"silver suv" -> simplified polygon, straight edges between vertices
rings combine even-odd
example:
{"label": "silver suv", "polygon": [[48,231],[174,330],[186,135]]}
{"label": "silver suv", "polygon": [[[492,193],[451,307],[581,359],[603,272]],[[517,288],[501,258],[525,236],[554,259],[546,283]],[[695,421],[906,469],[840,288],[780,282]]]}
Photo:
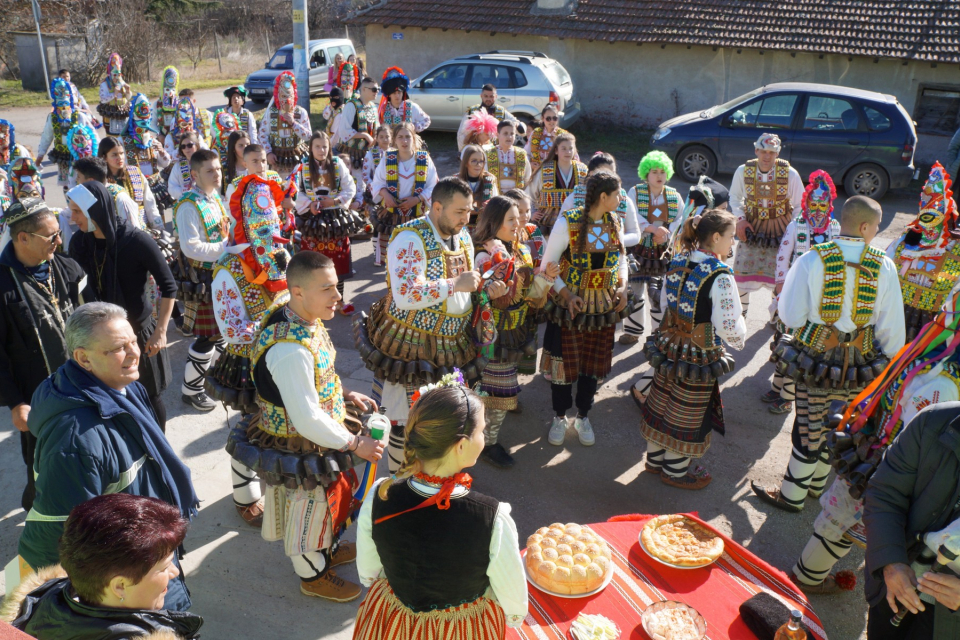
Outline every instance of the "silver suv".
{"label": "silver suv", "polygon": [[558,103],[563,113],[559,126],[567,128],[580,117],[580,106],[569,74],[561,64],[542,53],[530,51],[497,50],[485,53],[462,56],[445,61],[412,81],[409,93],[411,99],[424,109],[431,119],[431,129],[456,132],[467,108],[480,103],[481,86],[491,84],[497,88],[498,102],[519,119],[529,124],[540,115],[542,109],[549,101]]}

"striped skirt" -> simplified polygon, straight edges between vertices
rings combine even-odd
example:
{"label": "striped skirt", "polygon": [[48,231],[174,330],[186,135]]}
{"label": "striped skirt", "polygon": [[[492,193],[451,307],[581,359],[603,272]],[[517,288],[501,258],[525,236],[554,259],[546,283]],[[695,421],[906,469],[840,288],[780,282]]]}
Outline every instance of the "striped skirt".
{"label": "striped skirt", "polygon": [[557,384],[573,384],[582,375],[603,380],[611,371],[616,326],[612,325],[596,330],[587,331],[564,328],[552,322],[548,322],[544,336],[544,343],[539,368],[546,378]]}
{"label": "striped skirt", "polygon": [[718,382],[714,381],[707,383],[695,383],[680,379],[669,380],[658,372],[654,377],[650,393],[641,410],[641,434],[649,442],[654,443],[667,450],[686,457],[701,458],[709,448],[712,430],[724,434],[723,411]]}
{"label": "striped skirt", "polygon": [[498,604],[484,597],[470,603],[446,609],[415,613],[401,603],[396,597],[384,578],[373,584],[357,613],[353,638],[357,640],[500,640],[505,637],[506,629],[504,612]]}
{"label": "striped skirt", "polygon": [[320,239],[303,236],[300,249],[318,252],[328,257],[333,261],[336,273],[340,281],[351,278],[354,274],[352,267],[352,259],[350,237],[344,237],[337,239]]}
{"label": "striped skirt", "polygon": [[496,409],[510,411],[516,408],[520,391],[518,376],[518,364],[495,360],[491,360],[483,370],[480,386],[484,403],[488,409]]}
{"label": "striped skirt", "polygon": [[197,337],[211,337],[218,336],[220,332],[216,319],[212,302],[207,303],[189,302],[184,302],[185,309],[183,326],[186,331],[192,331],[193,335]]}

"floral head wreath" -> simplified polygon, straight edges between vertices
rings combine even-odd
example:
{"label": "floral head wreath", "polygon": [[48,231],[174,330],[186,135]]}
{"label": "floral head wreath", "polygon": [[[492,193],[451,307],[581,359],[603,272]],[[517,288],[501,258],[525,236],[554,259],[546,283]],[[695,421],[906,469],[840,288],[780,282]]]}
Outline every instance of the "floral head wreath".
{"label": "floral head wreath", "polygon": [[438,388],[445,387],[458,386],[462,388],[466,388],[466,383],[463,374],[458,368],[454,368],[452,373],[444,374],[438,382],[422,386],[418,390],[414,392],[411,398],[411,407],[426,393]]}

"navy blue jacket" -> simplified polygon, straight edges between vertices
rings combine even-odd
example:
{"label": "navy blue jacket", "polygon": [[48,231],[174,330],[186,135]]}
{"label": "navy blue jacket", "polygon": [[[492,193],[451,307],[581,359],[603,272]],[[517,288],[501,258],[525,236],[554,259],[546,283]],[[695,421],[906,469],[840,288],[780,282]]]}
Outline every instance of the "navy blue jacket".
{"label": "navy blue jacket", "polygon": [[[110,396],[106,387],[90,377],[71,359],[37,387],[32,399],[28,427],[37,440],[34,470],[36,477],[36,496],[19,542],[18,553],[34,570],[59,563],[58,546],[64,523],[73,507],[96,496],[121,492],[160,499],[175,504],[156,461],[147,455],[141,428],[130,414],[124,411]],[[184,612],[192,604],[182,576],[170,582],[165,601],[165,609]],[[125,391],[133,401],[152,414],[152,409],[142,384],[134,381]]]}

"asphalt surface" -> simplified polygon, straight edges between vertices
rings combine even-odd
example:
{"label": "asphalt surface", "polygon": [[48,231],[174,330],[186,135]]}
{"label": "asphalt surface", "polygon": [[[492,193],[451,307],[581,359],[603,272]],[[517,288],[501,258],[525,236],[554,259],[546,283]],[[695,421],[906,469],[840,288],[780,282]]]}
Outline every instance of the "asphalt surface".
{"label": "asphalt surface", "polygon": [[[727,436],[717,437],[702,463],[715,478],[710,487],[695,493],[664,486],[657,477],[642,473],[645,443],[639,432],[638,411],[627,392],[644,365],[641,346],[615,346],[613,371],[600,389],[591,417],[598,438],[595,447],[582,447],[571,430],[563,447],[549,446],[545,437],[552,414],[548,383],[539,377],[522,377],[522,415],[508,415],[500,439],[516,458],[516,467],[504,472],[482,464],[470,470],[477,490],[511,503],[522,541],[537,528],[556,521],[594,523],[618,514],[698,512],[700,516],[775,566],[789,571],[810,535],[819,506],[811,500],[801,514],[788,514],[759,503],[750,490],[750,479],[777,484],[788,460],[792,414],[773,416],[758,399],[768,389],[773,367],[767,363],[772,332],[766,325],[769,293],[753,293],[745,350],[734,353],[738,368],[722,385]],[[176,382],[163,394],[169,417],[166,433],[183,460],[189,465],[203,506],[187,537],[184,566],[194,602],[193,611],[206,619],[202,634],[209,640],[232,640],[236,638],[349,639],[358,602],[340,605],[303,596],[280,543],[267,543],[238,517],[232,504],[229,459],[223,450],[229,422],[238,416],[221,408],[200,415],[180,402],[182,368],[190,341],[171,328],[168,334]],[[14,556],[25,514],[19,506],[25,470],[8,410],[0,412],[0,551],[4,563]],[[864,637],[866,607],[860,583],[854,593],[810,598],[831,639],[850,640]],[[353,244],[355,276],[346,282],[347,299],[364,311],[385,293],[384,269],[373,266],[371,241]],[[369,393],[372,376],[362,365],[352,342],[349,318],[338,317],[327,324],[337,349],[337,368],[345,387]],[[876,245],[884,248],[916,213],[917,194],[899,190],[883,199],[884,219]],[[4,115],[16,124],[18,141],[36,149],[47,109],[10,109]],[[440,134],[431,138],[431,149],[441,175],[453,174],[458,163],[452,133],[447,144]],[[54,166],[43,167],[49,203],[64,206]],[[196,95],[200,105],[210,109],[223,103],[220,91],[202,91]],[[838,566],[862,573],[862,552],[855,548]],[[623,179],[632,185],[634,158],[620,169]],[[337,570],[344,578],[357,580],[354,566]],[[580,140],[580,153],[593,154],[589,140]],[[688,185],[675,179],[673,184],[685,195]],[[636,638],[644,637],[637,619]]]}

